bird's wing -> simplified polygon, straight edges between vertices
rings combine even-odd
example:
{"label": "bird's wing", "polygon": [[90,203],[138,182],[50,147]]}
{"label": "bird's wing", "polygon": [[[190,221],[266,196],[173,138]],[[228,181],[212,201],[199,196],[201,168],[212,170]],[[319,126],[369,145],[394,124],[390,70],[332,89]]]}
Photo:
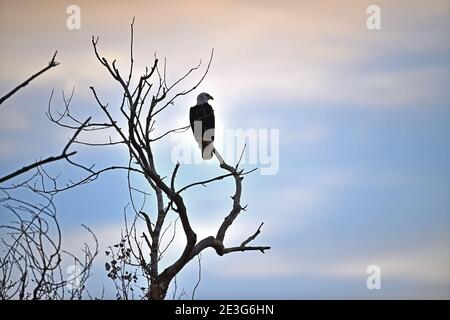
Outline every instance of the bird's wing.
{"label": "bird's wing", "polygon": [[204,108],[204,114],[205,114],[203,122],[203,126],[205,131],[208,130],[212,130],[212,135],[211,139],[214,140],[215,119],[213,108],[208,104],[206,104]]}
{"label": "bird's wing", "polygon": [[190,115],[189,113],[190,120],[190,124],[193,131],[194,133],[194,125],[195,117],[194,112],[195,112],[194,108],[196,107],[191,107],[190,110]]}

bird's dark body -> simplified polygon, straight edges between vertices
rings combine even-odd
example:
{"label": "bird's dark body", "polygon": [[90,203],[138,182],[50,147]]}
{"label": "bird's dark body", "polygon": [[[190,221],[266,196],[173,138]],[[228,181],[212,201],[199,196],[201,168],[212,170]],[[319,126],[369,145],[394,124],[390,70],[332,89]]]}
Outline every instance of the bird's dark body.
{"label": "bird's dark body", "polygon": [[208,103],[204,103],[190,108],[190,123],[196,140],[202,150],[202,155],[203,159],[211,159],[213,155],[213,151],[214,149],[212,144],[214,140],[215,119],[214,115],[214,111],[212,107]]}

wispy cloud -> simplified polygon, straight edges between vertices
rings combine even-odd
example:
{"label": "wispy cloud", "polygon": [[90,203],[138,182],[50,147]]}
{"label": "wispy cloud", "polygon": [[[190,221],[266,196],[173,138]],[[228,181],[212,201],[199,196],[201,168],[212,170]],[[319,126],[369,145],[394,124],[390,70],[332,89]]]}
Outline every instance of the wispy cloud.
{"label": "wispy cloud", "polygon": [[236,263],[236,259],[223,260],[217,267],[219,272],[226,277],[265,278],[290,277],[314,278],[326,277],[359,280],[364,282],[368,276],[366,268],[370,265],[378,265],[381,270],[381,276],[388,288],[390,282],[401,280],[420,283],[422,282],[442,284],[450,287],[450,278],[448,271],[450,264],[450,257],[448,253],[442,253],[448,249],[438,244],[432,247],[420,249],[416,251],[406,248],[400,251],[390,250],[377,256],[372,256],[365,254],[347,259],[334,255],[319,259],[311,259],[310,253],[302,258],[302,252],[288,254],[279,252],[273,252],[267,255],[256,255],[251,258],[251,262],[241,263],[239,268],[230,267]]}

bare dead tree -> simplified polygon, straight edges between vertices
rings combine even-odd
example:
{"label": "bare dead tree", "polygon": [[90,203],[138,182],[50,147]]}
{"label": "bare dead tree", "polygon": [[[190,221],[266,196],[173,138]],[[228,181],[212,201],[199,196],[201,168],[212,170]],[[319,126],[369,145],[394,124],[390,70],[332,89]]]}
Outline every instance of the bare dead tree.
{"label": "bare dead tree", "polygon": [[[98,252],[98,242],[93,232],[87,227],[83,226],[93,238],[94,246],[84,243],[81,249],[81,256],[63,249],[61,229],[57,217],[52,195],[36,191],[36,183],[42,179],[42,168],[39,168],[33,177],[18,185],[0,188],[0,203],[10,213],[3,212],[2,220],[11,217],[11,222],[0,225],[0,300],[17,299],[82,299],[85,293],[90,296],[85,285],[87,280],[91,275],[92,264]],[[66,266],[71,266],[70,275],[63,269],[63,261]]]}
{"label": "bare dead tree", "polygon": [[[44,170],[40,167],[31,178],[15,186],[0,189],[1,194],[0,203],[9,211],[12,221],[8,224],[0,225],[2,253],[0,257],[0,299],[81,299],[85,290],[85,284],[91,273],[91,268],[98,251],[98,242],[93,232],[87,227],[83,226],[93,238],[94,248],[84,242],[81,259],[74,254],[63,249],[61,229],[57,217],[53,196],[41,191],[35,191],[43,187],[38,185],[39,181],[43,181]],[[73,265],[72,276],[68,278],[62,267],[64,261]],[[13,195],[19,193],[21,197]]]}
{"label": "bare dead tree", "polygon": [[[81,123],[59,155],[47,157],[12,172],[0,178],[0,203],[7,211],[2,213],[2,221],[12,218],[10,222],[0,226],[0,300],[13,299],[82,299],[84,293],[89,294],[84,285],[91,274],[91,267],[98,250],[97,238],[88,227],[83,226],[93,238],[96,249],[84,242],[81,257],[63,249],[61,230],[57,217],[53,199],[54,195],[46,191],[45,183],[46,177],[50,178],[42,166],[60,160],[65,160],[73,165],[78,165],[69,159],[77,151],[68,151],[72,144],[89,120],[88,119]],[[49,64],[12,90],[0,99],[1,104],[33,80],[57,65],[55,52]],[[74,268],[72,277],[67,278],[63,269],[62,261],[71,262]],[[34,174],[19,183],[14,179],[35,169]],[[51,180],[56,184],[56,177]],[[8,181],[9,185],[4,184]]]}
{"label": "bare dead tree", "polygon": [[[161,69],[157,56],[150,67],[146,67],[145,72],[134,79],[133,35],[134,19],[131,25],[130,67],[126,77],[118,70],[116,59],[111,62],[100,54],[98,46],[99,38],[91,37],[95,56],[123,93],[121,101],[117,106],[111,106],[103,101],[96,89],[89,87],[103,116],[102,120],[88,122],[80,129],[86,133],[96,130],[104,130],[109,132],[109,140],[99,143],[95,143],[77,138],[74,143],[95,147],[105,147],[113,145],[122,145],[129,156],[128,164],[119,164],[94,170],[93,167],[83,167],[87,174],[82,178],[67,185],[53,187],[52,195],[95,180],[103,173],[120,170],[126,171],[128,176],[128,185],[131,205],[134,215],[132,221],[128,222],[125,215],[125,229],[122,233],[120,242],[111,247],[106,253],[112,259],[105,266],[109,276],[117,286],[117,299],[131,299],[141,291],[141,298],[159,300],[165,298],[171,282],[186,264],[207,248],[213,248],[219,256],[235,252],[258,251],[263,253],[271,248],[267,246],[251,246],[250,243],[259,235],[262,225],[239,245],[227,248],[224,243],[227,230],[246,207],[241,205],[242,183],[245,176],[255,170],[245,171],[239,168],[240,160],[234,166],[227,164],[216,149],[215,154],[221,169],[226,173],[201,181],[195,181],[183,187],[177,187],[176,182],[181,163],[177,163],[168,178],[162,175],[156,164],[154,150],[154,145],[169,135],[186,131],[190,126],[171,129],[162,134],[155,135],[155,125],[159,115],[168,110],[178,98],[190,94],[201,84],[209,71],[214,52],[212,51],[205,69],[198,80],[187,89],[179,89],[189,76],[200,69],[201,63],[191,69],[170,85],[166,75],[166,61]],[[232,209],[226,214],[216,233],[199,241],[190,223],[189,212],[182,193],[198,186],[204,186],[229,177],[234,180],[234,193],[232,197]],[[175,237],[177,221],[180,221],[182,230],[186,239],[186,243],[178,258],[161,269],[161,259]],[[64,127],[75,129],[83,122],[70,112],[70,101],[66,102],[64,112],[60,112],[60,116],[54,116],[50,106],[48,112],[50,120]],[[132,196],[137,193],[145,198],[154,197],[156,201],[155,212],[145,212],[144,205],[138,206]],[[136,188],[131,181],[138,176],[143,177],[147,183],[146,187]],[[161,242],[165,235],[170,234],[171,229],[173,236],[164,247]],[[178,220],[168,223],[168,213],[176,214]],[[144,231],[138,231],[138,225],[146,227]],[[144,282],[138,281],[138,277],[142,277]]]}

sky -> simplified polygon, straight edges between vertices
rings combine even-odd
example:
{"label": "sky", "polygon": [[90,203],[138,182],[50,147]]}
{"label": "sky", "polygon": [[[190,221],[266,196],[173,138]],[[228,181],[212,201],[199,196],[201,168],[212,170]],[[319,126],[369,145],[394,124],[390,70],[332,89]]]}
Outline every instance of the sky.
{"label": "sky", "polygon": [[[181,99],[161,117],[157,130],[187,125],[189,110],[199,92],[206,91],[212,95],[217,125],[216,138],[222,149],[230,145],[226,133],[238,129],[257,133],[257,155],[253,160],[246,154],[243,164],[246,169],[260,168],[244,180],[243,202],[249,207],[230,228],[225,244],[238,245],[265,222],[254,245],[270,245],[272,249],[263,254],[256,252],[239,253],[218,257],[212,249],[202,254],[202,280],[196,292],[198,299],[387,299],[450,298],[450,44],[450,1],[170,1],[10,1],[0,0],[0,92],[5,93],[46,64],[57,49],[59,65],[31,83],[0,107],[0,176],[34,160],[60,152],[72,133],[50,123],[45,115],[51,90],[55,89],[54,108],[62,107],[61,91],[70,92],[74,86],[73,112],[82,117],[102,117],[88,86],[94,86],[102,98],[113,106],[120,103],[120,88],[97,61],[90,41],[92,35],[99,36],[100,53],[126,71],[129,66],[129,25],[135,16],[134,52],[137,70],[142,71],[153,62],[154,55],[167,60],[167,78],[172,82],[202,59],[204,67],[213,47],[214,55],[210,71],[202,84],[191,94]],[[106,286],[106,297],[113,297],[111,284],[104,270],[104,249],[120,240],[124,208],[129,201],[125,174],[103,175],[97,182],[57,195],[58,218],[63,226],[63,245],[74,251],[81,249],[80,239],[89,238],[80,225],[89,225],[100,240],[100,251],[89,286],[95,292]],[[191,212],[191,223],[199,238],[214,233],[231,207],[232,181],[225,181],[186,193],[186,202]],[[196,147],[190,131],[165,140],[156,146],[157,165],[163,175],[170,174],[174,164],[173,151],[176,146]],[[102,166],[110,163],[127,164],[127,152],[122,148],[97,149],[75,146],[77,160]],[[213,160],[180,166],[179,187],[201,177],[206,178],[222,173]],[[189,299],[197,280],[198,266],[194,259],[179,275],[178,285],[186,290],[184,298]],[[381,9],[381,30],[368,30],[366,23],[369,15],[366,10],[373,3]],[[67,26],[67,7],[76,4],[81,10],[81,29],[71,30]],[[381,289],[369,290],[366,285],[370,265],[380,266]],[[66,178],[79,177],[80,172],[58,163],[47,167],[51,173],[63,172]],[[167,258],[175,258],[184,241],[180,234]],[[105,136],[96,134],[82,136],[90,141],[101,141]],[[0,223],[9,219],[7,209],[0,208]],[[263,173],[268,164],[264,155],[269,156],[275,170]],[[200,77],[198,73],[187,80],[185,89]],[[223,156],[228,160],[235,160],[230,149]],[[264,139],[264,134],[274,133],[273,139]],[[236,150],[245,142],[238,138]]]}

